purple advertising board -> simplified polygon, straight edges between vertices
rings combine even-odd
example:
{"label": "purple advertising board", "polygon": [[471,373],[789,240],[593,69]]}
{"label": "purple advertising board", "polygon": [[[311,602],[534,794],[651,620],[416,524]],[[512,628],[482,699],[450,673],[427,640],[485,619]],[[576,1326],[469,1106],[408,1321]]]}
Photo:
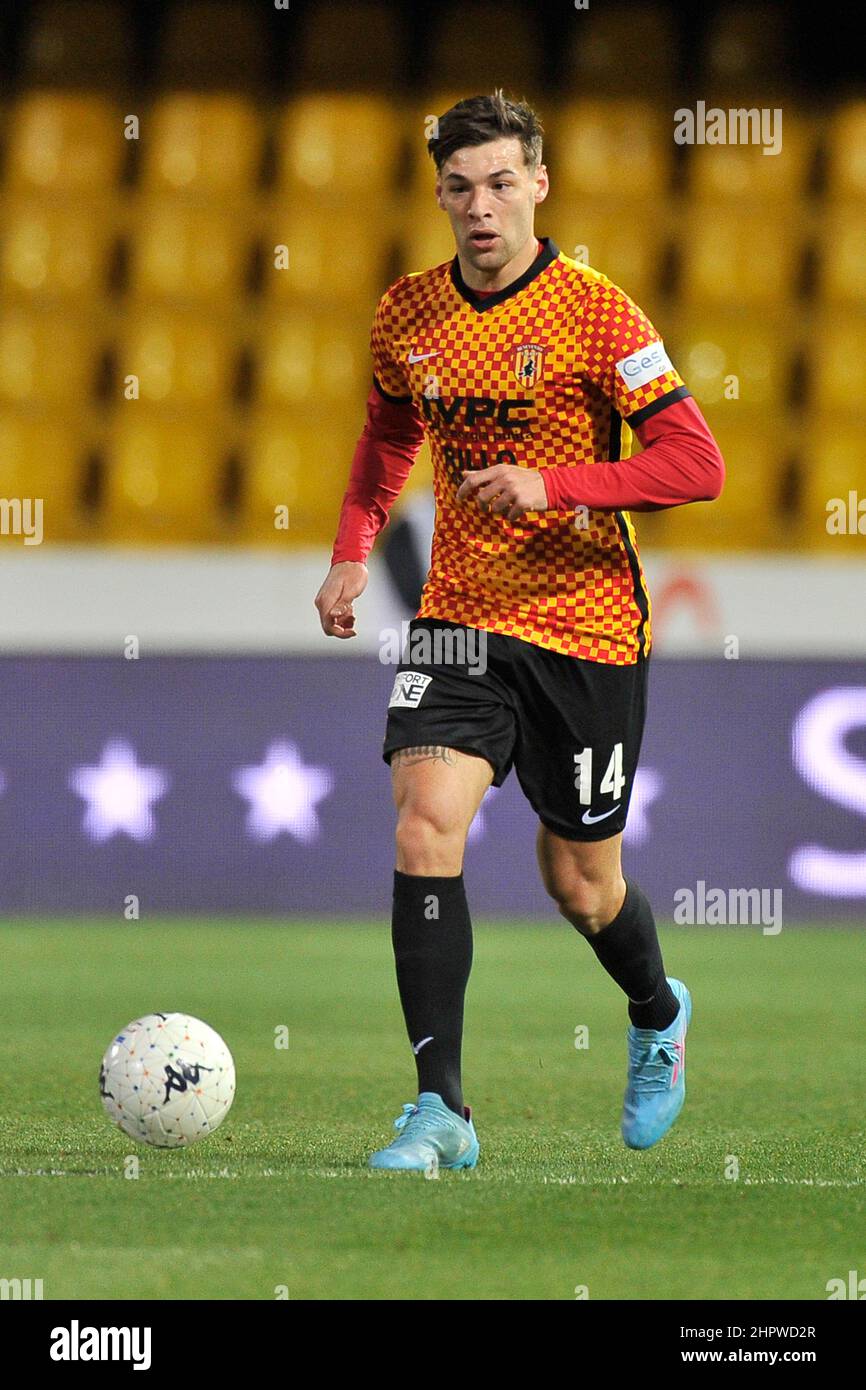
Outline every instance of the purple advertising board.
{"label": "purple advertising board", "polygon": [[[381,741],[394,671],[371,657],[287,657],[3,658],[0,663],[4,716],[0,755],[0,912],[7,915],[120,914],[133,896],[143,918],[149,913],[383,915],[389,908],[393,862],[393,812]],[[866,920],[866,672],[862,663],[652,659],[649,716],[625,842],[625,867],[646,889],[660,917],[673,917],[683,889],[702,902],[711,890],[781,891],[785,921]],[[484,801],[468,846],[465,873],[475,913],[549,918],[554,912],[537,879],[534,817],[513,775]]]}

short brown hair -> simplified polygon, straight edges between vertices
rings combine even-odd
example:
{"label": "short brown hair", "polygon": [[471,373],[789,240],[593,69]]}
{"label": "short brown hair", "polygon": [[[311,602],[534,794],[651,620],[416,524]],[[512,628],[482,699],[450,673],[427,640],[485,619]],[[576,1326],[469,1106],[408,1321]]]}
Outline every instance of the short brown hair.
{"label": "short brown hair", "polygon": [[514,101],[505,97],[502,89],[496,89],[492,94],[475,96],[459,101],[438,119],[436,135],[428,140],[427,148],[439,171],[454,152],[464,147],[481,145],[502,137],[515,136],[519,138],[527,168],[536,169],[541,160],[543,129],[538,115],[527,103]]}

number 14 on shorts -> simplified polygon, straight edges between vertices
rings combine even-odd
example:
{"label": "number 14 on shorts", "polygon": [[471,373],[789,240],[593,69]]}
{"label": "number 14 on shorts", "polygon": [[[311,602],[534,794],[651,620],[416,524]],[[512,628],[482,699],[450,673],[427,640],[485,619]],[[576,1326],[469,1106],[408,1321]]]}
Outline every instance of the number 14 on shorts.
{"label": "number 14 on shorts", "polygon": [[[620,797],[626,781],[622,771],[623,749],[622,742],[615,743],[599,787],[599,794],[609,794],[617,801]],[[592,804],[593,758],[594,751],[592,747],[587,747],[580,753],[574,755],[575,773],[574,784],[579,793],[579,803],[588,806]]]}

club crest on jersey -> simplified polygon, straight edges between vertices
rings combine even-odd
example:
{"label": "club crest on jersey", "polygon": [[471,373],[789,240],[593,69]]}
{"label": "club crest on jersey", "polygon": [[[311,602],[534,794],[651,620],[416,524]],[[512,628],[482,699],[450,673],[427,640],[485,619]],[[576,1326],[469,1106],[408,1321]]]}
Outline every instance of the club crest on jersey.
{"label": "club crest on jersey", "polygon": [[515,377],[520,385],[530,387],[534,385],[541,373],[541,367],[544,350],[543,346],[533,343],[523,343],[515,349]]}

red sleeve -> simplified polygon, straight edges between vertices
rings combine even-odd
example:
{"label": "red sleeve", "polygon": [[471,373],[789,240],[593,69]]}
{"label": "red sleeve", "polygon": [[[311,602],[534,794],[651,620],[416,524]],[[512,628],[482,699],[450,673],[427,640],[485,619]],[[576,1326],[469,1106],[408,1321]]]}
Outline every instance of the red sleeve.
{"label": "red sleeve", "polygon": [[644,450],[635,459],[541,470],[550,509],[567,508],[582,505],[598,510],[650,511],[697,501],[713,500],[720,495],[725,477],[724,459],[694,398],[684,397],[650,415],[633,428]]}
{"label": "red sleeve", "polygon": [[348,484],[343,500],[337,534],[331,560],[332,565],[345,561],[366,561],[378,534],[387,523],[389,512],[405,483],[424,438],[423,422],[416,407],[410,402],[396,404],[384,397],[374,384],[368,397],[366,422],[355,450]]}

